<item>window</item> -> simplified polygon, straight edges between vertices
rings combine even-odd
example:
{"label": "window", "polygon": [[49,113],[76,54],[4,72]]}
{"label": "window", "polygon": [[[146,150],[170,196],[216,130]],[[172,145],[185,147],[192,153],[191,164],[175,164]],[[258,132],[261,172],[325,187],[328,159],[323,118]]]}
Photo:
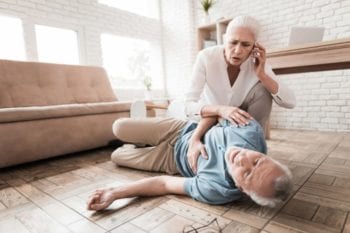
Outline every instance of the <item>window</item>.
{"label": "window", "polygon": [[22,27],[22,23],[20,19],[10,17],[0,16],[0,26],[1,30],[0,43],[0,56],[2,59],[21,60],[25,60],[25,52],[23,34]]}
{"label": "window", "polygon": [[151,44],[147,41],[124,37],[117,36],[109,34],[102,34],[101,36],[103,63],[103,65],[107,71],[110,77],[110,80],[114,89],[119,88],[132,89],[145,88],[146,83],[149,79],[152,83],[152,88],[162,88],[162,82],[160,78],[160,61],[157,48],[153,48]]}
{"label": "window", "polygon": [[77,35],[76,31],[46,26],[39,25],[35,26],[37,45],[39,61],[46,62],[58,63],[71,64],[79,64],[79,53],[78,46]]}
{"label": "window", "polygon": [[131,12],[140,15],[151,18],[159,18],[158,9],[158,0],[98,0],[99,3],[107,5],[111,7],[114,7],[122,10]]}

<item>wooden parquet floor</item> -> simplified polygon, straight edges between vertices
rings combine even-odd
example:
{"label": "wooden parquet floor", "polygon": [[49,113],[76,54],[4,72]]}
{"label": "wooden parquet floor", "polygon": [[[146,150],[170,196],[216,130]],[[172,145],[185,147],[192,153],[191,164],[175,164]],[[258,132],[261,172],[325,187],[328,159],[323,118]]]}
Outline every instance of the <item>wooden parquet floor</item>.
{"label": "wooden parquet floor", "polygon": [[293,232],[310,232],[314,233],[331,232],[350,233],[350,133],[317,132],[311,131],[272,130],[272,139],[268,141],[269,155],[286,164],[291,168],[294,176],[295,192],[286,202],[273,209],[259,207],[248,199],[221,206],[212,206],[200,203],[186,197],[171,195],[161,197],[124,199],[114,202],[108,210],[98,213],[86,210],[86,201],[89,194],[97,188],[115,186],[145,177],[157,175],[156,173],[142,172],[116,166],[108,160],[114,148],[106,148],[60,157],[0,170],[0,233],[55,232],[75,232],[90,233],[109,232],[113,233],[122,232],[148,232],[161,233],[180,232],[205,225],[217,218],[217,225],[215,222],[197,232],[218,232],[218,226],[226,233],[239,232],[253,233],[258,232],[270,233]]}

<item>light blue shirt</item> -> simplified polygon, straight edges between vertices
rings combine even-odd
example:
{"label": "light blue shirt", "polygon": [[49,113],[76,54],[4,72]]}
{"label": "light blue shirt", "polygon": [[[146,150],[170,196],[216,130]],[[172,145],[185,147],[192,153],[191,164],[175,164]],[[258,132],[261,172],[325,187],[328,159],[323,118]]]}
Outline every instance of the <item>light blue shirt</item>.
{"label": "light blue shirt", "polygon": [[231,202],[240,198],[242,194],[235,184],[228,172],[225,157],[225,153],[228,148],[232,146],[240,147],[260,152],[266,154],[267,149],[262,127],[254,120],[250,121],[247,126],[239,127],[234,126],[226,120],[208,130],[204,137],[203,141],[209,158],[206,160],[201,155],[198,159],[197,174],[194,174],[189,165],[187,160],[188,142],[198,124],[198,123],[190,121],[184,127],[175,145],[174,152],[175,159],[178,170],[182,176],[186,177],[184,185],[185,192],[194,199],[203,202],[211,204],[222,204]]}

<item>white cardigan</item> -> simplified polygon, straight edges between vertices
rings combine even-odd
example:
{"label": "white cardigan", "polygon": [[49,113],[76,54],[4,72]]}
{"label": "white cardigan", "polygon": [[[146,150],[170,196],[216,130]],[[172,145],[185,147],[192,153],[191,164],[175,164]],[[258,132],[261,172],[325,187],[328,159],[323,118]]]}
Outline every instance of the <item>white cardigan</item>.
{"label": "white cardigan", "polygon": [[[191,83],[189,89],[186,93],[185,106],[186,115],[191,118],[196,119],[200,116],[200,110],[205,105],[225,105],[238,107],[242,104],[248,93],[259,80],[255,73],[252,59],[248,59],[241,64],[239,74],[233,86],[231,87],[227,71],[227,64],[224,57],[224,47],[221,45],[217,45],[200,51],[197,57],[193,70]],[[287,108],[294,108],[296,100],[293,91],[280,81],[279,81],[269,65],[265,64],[265,70],[266,74],[278,83],[278,91],[276,94],[272,94],[273,99],[279,106]]]}

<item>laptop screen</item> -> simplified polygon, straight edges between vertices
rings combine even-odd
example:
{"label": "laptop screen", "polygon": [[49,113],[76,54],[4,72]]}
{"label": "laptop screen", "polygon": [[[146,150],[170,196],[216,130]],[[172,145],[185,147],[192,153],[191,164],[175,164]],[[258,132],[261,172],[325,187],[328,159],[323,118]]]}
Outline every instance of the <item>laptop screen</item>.
{"label": "laptop screen", "polygon": [[323,38],[325,28],[321,27],[292,27],[291,30],[289,40],[289,45],[295,45],[308,43],[317,42],[321,42]]}

